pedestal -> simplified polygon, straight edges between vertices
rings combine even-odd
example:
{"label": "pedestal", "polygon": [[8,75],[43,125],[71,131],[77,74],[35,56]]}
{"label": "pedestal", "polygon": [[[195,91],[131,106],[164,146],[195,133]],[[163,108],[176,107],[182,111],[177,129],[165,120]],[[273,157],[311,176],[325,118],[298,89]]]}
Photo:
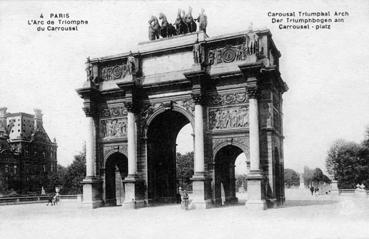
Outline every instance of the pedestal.
{"label": "pedestal", "polygon": [[263,176],[260,171],[256,170],[257,171],[250,171],[250,173],[247,177],[247,184],[248,182],[247,189],[248,197],[245,205],[247,209],[256,210],[264,210],[267,208],[266,203],[264,196],[264,180]]}
{"label": "pedestal", "polygon": [[338,195],[339,193],[338,185],[338,181],[336,180],[332,180],[331,185],[331,194],[334,195]]}
{"label": "pedestal", "polygon": [[125,186],[125,199],[122,205],[123,208],[128,208],[132,209],[141,208],[145,206],[144,193],[144,181],[140,179],[135,175],[128,175],[123,181],[123,182]]}
{"label": "pedestal", "polygon": [[193,177],[191,178],[192,184],[193,192],[190,196],[190,200],[191,202],[190,207],[196,209],[206,209],[211,207],[212,205],[210,197],[211,187],[211,180],[208,178],[204,176],[204,174],[195,173]]}
{"label": "pedestal", "polygon": [[82,181],[83,187],[83,193],[82,206],[88,208],[94,208],[101,207],[103,203],[102,202],[102,180],[98,178],[94,177],[87,177]]}

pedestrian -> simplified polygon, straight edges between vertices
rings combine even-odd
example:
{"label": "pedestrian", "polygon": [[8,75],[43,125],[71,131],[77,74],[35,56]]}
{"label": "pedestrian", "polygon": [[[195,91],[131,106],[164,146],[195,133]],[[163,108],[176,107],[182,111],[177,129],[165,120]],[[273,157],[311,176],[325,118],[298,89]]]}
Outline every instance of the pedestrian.
{"label": "pedestrian", "polygon": [[311,184],[310,190],[312,195],[313,195],[314,191],[314,188]]}

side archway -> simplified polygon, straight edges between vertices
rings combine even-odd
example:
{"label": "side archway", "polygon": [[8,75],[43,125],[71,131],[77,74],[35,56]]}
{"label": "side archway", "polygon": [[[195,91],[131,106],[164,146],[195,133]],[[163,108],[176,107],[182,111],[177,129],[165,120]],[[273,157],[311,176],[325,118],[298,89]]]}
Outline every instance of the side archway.
{"label": "side archway", "polygon": [[214,182],[213,187],[214,197],[214,201],[216,205],[230,204],[234,204],[238,202],[238,198],[236,196],[236,183],[235,166],[235,162],[238,156],[244,152],[240,147],[233,144],[227,144],[215,151],[214,164]]}
{"label": "side archway", "polygon": [[123,204],[125,192],[123,183],[123,179],[128,175],[128,161],[127,157],[123,154],[118,152],[114,152],[106,159],[105,166],[105,204],[108,206],[119,205]]}

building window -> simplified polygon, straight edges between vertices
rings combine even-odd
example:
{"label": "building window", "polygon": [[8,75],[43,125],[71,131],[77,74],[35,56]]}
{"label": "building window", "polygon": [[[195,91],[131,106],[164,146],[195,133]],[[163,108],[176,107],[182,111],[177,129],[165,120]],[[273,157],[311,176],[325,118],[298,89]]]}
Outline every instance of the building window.
{"label": "building window", "polygon": [[5,173],[8,173],[9,169],[8,165],[6,163],[5,168]]}

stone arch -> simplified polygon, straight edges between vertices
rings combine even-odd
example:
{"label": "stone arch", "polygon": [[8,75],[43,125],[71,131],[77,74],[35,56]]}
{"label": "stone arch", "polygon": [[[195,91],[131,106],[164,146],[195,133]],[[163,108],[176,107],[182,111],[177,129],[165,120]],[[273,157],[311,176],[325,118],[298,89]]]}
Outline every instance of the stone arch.
{"label": "stone arch", "polygon": [[213,150],[213,160],[215,160],[215,157],[216,155],[220,150],[226,146],[231,145],[235,146],[242,150],[244,154],[245,154],[248,159],[249,157],[249,147],[242,142],[241,142],[237,140],[228,140],[221,142],[215,145],[214,149]]}
{"label": "stone arch", "polygon": [[105,170],[104,177],[104,195],[106,205],[119,205],[123,204],[125,192],[123,183],[123,179],[128,175],[128,158],[122,153],[118,151],[110,153],[106,158],[104,165]]}
{"label": "stone arch", "polygon": [[244,146],[238,142],[223,142],[216,146],[214,153],[214,176],[213,178],[214,182],[212,186],[213,188],[213,192],[214,202],[218,205],[222,205],[223,199],[225,204],[231,204],[239,202],[236,196],[236,187],[235,166],[235,162],[238,156],[243,153],[247,156],[245,151],[242,146]]}
{"label": "stone arch", "polygon": [[147,138],[147,132],[151,123],[156,117],[162,113],[163,113],[168,110],[173,111],[180,113],[187,118],[191,125],[194,130],[194,117],[192,113],[181,107],[177,105],[174,104],[170,107],[160,106],[160,107],[154,110],[154,112],[147,117],[144,128],[144,138]]}
{"label": "stone arch", "polygon": [[147,164],[148,172],[147,176],[148,180],[148,195],[149,201],[159,203],[176,202],[178,199],[178,195],[179,179],[177,178],[176,159],[176,141],[179,131],[186,125],[190,123],[190,119],[183,113],[171,108],[170,109],[163,107],[163,108],[156,110],[149,120],[146,134],[147,154]]}
{"label": "stone arch", "polygon": [[120,149],[112,149],[108,151],[104,152],[103,160],[103,164],[104,168],[105,168],[107,160],[110,156],[116,153],[120,153],[121,154],[127,158],[128,158],[127,151],[126,147],[121,149],[121,147],[118,148]]}

